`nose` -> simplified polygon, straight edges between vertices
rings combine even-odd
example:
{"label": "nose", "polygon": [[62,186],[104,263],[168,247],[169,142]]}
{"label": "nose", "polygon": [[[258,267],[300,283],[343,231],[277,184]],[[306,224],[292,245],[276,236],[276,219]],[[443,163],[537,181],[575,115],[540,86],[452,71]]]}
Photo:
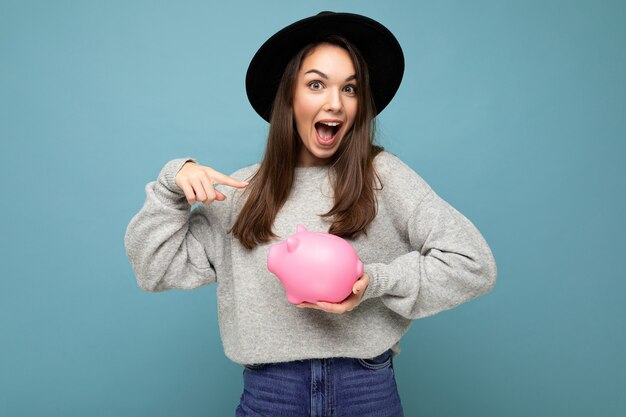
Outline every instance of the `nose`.
{"label": "nose", "polygon": [[329,112],[339,112],[343,110],[343,104],[341,95],[339,89],[329,89],[326,106],[325,105],[325,110]]}

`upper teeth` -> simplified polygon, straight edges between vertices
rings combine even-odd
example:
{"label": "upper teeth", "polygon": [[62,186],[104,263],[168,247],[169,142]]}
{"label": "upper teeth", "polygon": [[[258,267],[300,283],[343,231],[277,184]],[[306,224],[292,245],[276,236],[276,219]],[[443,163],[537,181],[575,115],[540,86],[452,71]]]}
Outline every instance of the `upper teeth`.
{"label": "upper teeth", "polygon": [[321,122],[321,123],[332,127],[337,126],[341,123],[337,122]]}

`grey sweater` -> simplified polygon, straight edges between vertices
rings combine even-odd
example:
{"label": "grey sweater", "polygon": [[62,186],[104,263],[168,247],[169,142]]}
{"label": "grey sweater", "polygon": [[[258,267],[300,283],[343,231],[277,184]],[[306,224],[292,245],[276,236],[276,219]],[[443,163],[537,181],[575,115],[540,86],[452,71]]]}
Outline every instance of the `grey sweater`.
{"label": "grey sweater", "polygon": [[[247,251],[228,231],[236,219],[246,195],[242,190],[224,186],[216,186],[228,199],[190,208],[182,190],[175,184],[175,175],[189,158],[172,159],[162,169],[156,180],[145,185],[146,199],[142,208],[131,220],[126,230],[125,247],[139,286],[146,291],[161,291],[173,288],[190,289],[213,283],[217,284],[218,317],[222,342],[226,356],[236,363],[247,364],[334,357],[371,358],[392,347],[394,354],[399,353],[399,340],[415,319],[429,316],[454,307],[489,291],[495,285],[496,265],[489,246],[472,223],[435,193],[421,177],[394,155],[384,151],[375,158],[375,168],[383,184],[382,190],[377,191],[378,209],[377,216],[367,229],[367,234],[349,241],[357,252],[371,281],[359,305],[351,312],[334,314],[312,309],[299,309],[288,302],[282,284],[267,268],[267,257],[270,245],[295,233],[297,223],[312,231],[329,231],[330,221],[319,216],[331,209],[333,201],[328,167],[296,167],[294,185],[288,199],[276,217],[273,227],[278,239]],[[231,176],[240,180],[250,179],[258,168],[257,164],[236,171]]]}

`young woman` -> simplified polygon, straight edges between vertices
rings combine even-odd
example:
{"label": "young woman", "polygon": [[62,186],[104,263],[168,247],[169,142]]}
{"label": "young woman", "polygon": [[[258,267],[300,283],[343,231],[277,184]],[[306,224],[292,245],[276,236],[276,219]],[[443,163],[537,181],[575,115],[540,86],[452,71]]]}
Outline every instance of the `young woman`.
{"label": "young woman", "polygon": [[[395,37],[377,21],[354,14],[325,12],[289,25],[267,40],[252,60],[246,77],[247,94],[254,109],[271,124],[263,161],[227,176],[190,158],[173,159],[164,166],[156,181],[147,184],[145,205],[130,222],[125,237],[126,250],[141,288],[153,292],[172,288],[189,289],[217,282],[219,324],[226,356],[244,366],[244,390],[236,416],[402,416],[402,410],[393,372],[393,357],[399,353],[399,341],[414,319],[429,316],[456,306],[492,289],[497,271],[490,248],[473,224],[436,194],[423,179],[399,159],[374,144],[373,118],[390,102],[400,84],[404,67],[403,53]],[[329,232],[349,240],[364,264],[364,273],[354,285],[352,294],[340,303],[305,303],[295,306],[288,302],[281,282],[266,269],[269,246],[293,234],[298,223],[310,230]],[[204,203],[190,210],[197,201]]]}

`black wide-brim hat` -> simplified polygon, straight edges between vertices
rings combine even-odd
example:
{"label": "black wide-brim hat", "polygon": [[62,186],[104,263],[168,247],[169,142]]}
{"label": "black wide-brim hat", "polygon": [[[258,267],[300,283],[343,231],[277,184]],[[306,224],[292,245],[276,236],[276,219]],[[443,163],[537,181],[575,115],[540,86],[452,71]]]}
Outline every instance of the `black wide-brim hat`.
{"label": "black wide-brim hat", "polygon": [[400,45],[396,38],[386,27],[372,19],[361,15],[346,13],[322,12],[317,15],[300,20],[284,28],[272,36],[261,46],[252,59],[246,74],[246,87],[248,98],[252,106],[261,117],[269,122],[273,103],[283,73],[290,59],[308,44],[318,41],[329,35],[338,35],[347,39],[359,50],[367,65],[369,72],[371,89],[377,115],[391,102],[400,85],[404,70],[404,56]]}

